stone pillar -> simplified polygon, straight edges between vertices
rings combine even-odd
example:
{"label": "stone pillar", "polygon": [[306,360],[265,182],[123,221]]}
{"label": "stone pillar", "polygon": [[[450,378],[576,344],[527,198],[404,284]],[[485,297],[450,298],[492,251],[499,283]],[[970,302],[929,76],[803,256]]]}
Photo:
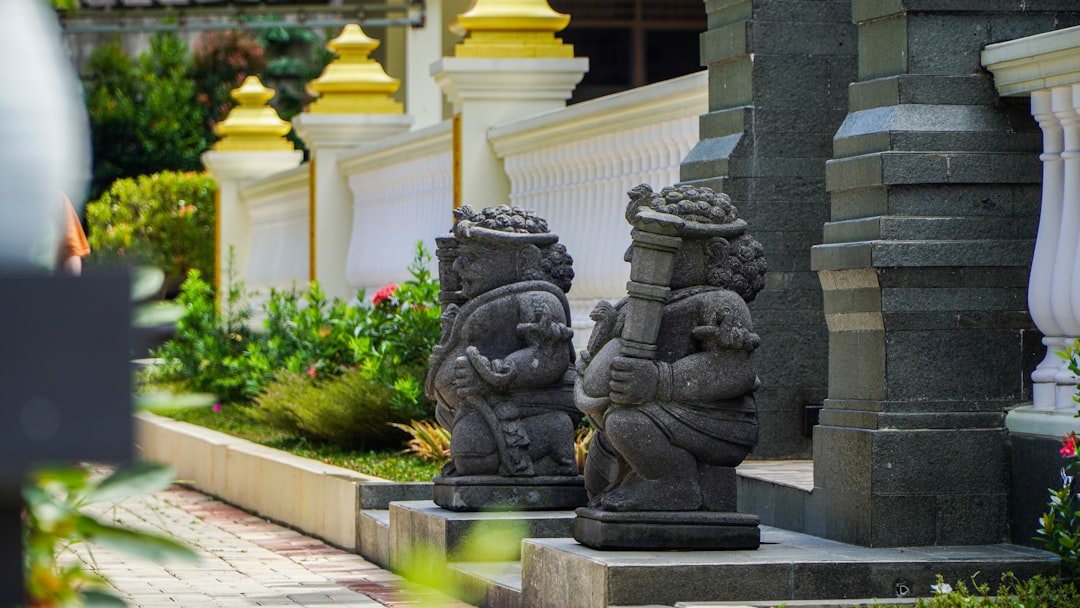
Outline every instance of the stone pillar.
{"label": "stone pillar", "polygon": [[553,35],[569,24],[569,16],[554,12],[544,0],[478,0],[472,9],[458,17],[458,22],[468,33],[466,40],[455,48],[455,57],[445,57],[430,67],[435,79],[453,105],[455,115],[460,122],[460,139],[456,142],[460,153],[460,182],[461,202],[480,208],[508,203],[510,184],[502,165],[488,141],[488,128],[495,124],[562,108],[588,68],[588,59],[573,57],[573,48]]}
{"label": "stone pillar", "polygon": [[849,89],[849,114],[834,136],[834,158],[827,167],[826,185],[831,195],[831,221],[824,226],[824,244],[812,248],[812,267],[819,272],[829,333],[829,394],[814,436],[815,487],[807,532],[871,547],[1000,543],[1006,539],[1008,507],[1004,410],[1028,398],[1027,376],[1036,363],[1039,338],[1024,307],[1039,198],[1040,136],[1023,103],[999,99],[979,61],[982,47],[999,39],[1041,31],[1065,19],[1068,2],[1047,1],[1016,11],[974,2],[968,7],[937,0],[900,0],[887,5],[871,0],[853,0],[852,17],[858,28],[859,78]]}
{"label": "stone pillar", "polygon": [[347,25],[340,36],[330,41],[327,46],[339,56],[310,86],[321,96],[293,120],[294,127],[310,149],[311,228],[310,279],[318,281],[328,296],[348,299],[355,295],[355,288],[348,283],[346,269],[353,224],[353,195],[337,163],[340,154],[350,148],[408,130],[413,119],[403,113],[403,107],[389,96],[399,87],[399,81],[388,76],[379,64],[367,56],[380,44],[365,35],[357,24]]}
{"label": "stone pillar", "polygon": [[763,340],[755,355],[763,386],[755,395],[762,429],[754,458],[810,457],[810,427],[827,394],[827,335],[819,283],[810,266],[810,247],[821,242],[821,226],[828,218],[828,197],[824,187],[826,163],[832,154],[832,137],[847,112],[847,86],[856,76],[856,30],[850,19],[851,0],[808,2],[774,2],[762,0],[704,0],[709,26],[701,38],[702,62],[709,70],[709,112],[700,118],[700,141],[682,163],[681,181],[727,193],[764,247],[769,266],[765,288],[751,305],[756,330]]}
{"label": "stone pillar", "polygon": [[239,190],[245,183],[298,166],[304,156],[284,137],[291,129],[288,123],[280,119],[275,110],[267,104],[275,92],[263,86],[257,77],[251,76],[230,93],[238,104],[214,130],[221,138],[202,158],[204,164],[218,182],[217,203],[217,230],[215,253],[216,282],[220,285],[225,275],[229,248],[233,248],[238,279],[245,277],[251,242],[251,220],[249,212],[240,197]]}

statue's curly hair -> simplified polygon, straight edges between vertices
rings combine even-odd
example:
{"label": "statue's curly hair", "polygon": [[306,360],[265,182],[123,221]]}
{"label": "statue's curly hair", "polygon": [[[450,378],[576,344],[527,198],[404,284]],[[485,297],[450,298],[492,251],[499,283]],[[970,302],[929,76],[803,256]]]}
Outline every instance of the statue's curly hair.
{"label": "statue's curly hair", "polygon": [[736,293],[746,302],[751,302],[764,287],[764,277],[767,267],[763,246],[749,234],[743,234],[732,239],[714,238],[710,240],[707,250],[709,256],[707,280],[708,284],[730,290]]}

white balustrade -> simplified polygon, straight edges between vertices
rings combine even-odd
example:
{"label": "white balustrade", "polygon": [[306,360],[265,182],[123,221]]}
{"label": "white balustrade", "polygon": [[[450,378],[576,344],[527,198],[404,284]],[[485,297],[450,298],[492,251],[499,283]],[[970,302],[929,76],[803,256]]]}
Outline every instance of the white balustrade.
{"label": "white balustrade", "polygon": [[1030,95],[1032,113],[1043,133],[1043,150],[1040,158],[1043,163],[1041,208],[1029,282],[1028,305],[1033,321],[1043,335],[1048,353],[1032,374],[1034,410],[1068,412],[1076,410],[1077,377],[1069,370],[1067,361],[1056,354],[1080,339],[1080,281],[1077,276],[1080,266],[1080,73],[1076,68],[1080,59],[1080,27],[1072,27],[990,45],[982,51],[982,64],[994,74],[995,87],[1001,95]]}
{"label": "white balustrade", "polygon": [[[452,227],[452,143],[451,122],[445,121],[434,126],[380,140],[376,143],[359,147],[339,160],[339,168],[348,181],[354,202],[353,225],[346,269],[349,284],[372,295],[376,289],[390,283],[399,283],[409,278],[407,267],[413,259],[416,243],[421,240],[434,259],[436,237]],[[437,273],[437,265],[433,260],[428,268]]]}
{"label": "white balustrade", "polygon": [[294,286],[302,289],[307,285],[309,274],[309,170],[306,164],[245,185],[240,191],[240,197],[247,208],[251,219],[251,240],[246,273],[243,277],[247,287],[260,292],[261,297],[265,297],[270,288],[288,289]]}
{"label": "white balustrade", "polygon": [[[1061,124],[1064,135],[1064,149],[1061,153],[1064,166],[1062,190],[1060,229],[1051,281],[1051,307],[1055,321],[1063,330],[1067,341],[1080,335],[1080,281],[1076,281],[1075,273],[1080,252],[1080,200],[1080,115],[1077,111],[1077,104],[1080,100],[1075,85],[1062,87],[1056,87],[1051,90],[1051,111]],[[1055,406],[1060,409],[1073,407],[1072,396],[1076,393],[1077,377],[1063,364],[1055,374],[1056,392]]]}

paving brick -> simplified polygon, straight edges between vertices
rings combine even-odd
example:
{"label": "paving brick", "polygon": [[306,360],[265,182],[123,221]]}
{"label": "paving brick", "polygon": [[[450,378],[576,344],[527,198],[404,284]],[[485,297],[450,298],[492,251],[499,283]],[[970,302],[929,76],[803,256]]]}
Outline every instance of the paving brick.
{"label": "paving brick", "polygon": [[154,564],[101,547],[92,547],[93,558],[85,547],[75,547],[76,557],[104,577],[132,607],[187,606],[193,608],[235,608],[257,606],[317,607],[334,605],[361,608],[440,606],[446,608],[472,608],[465,604],[429,589],[412,584],[356,555],[278,525],[187,488],[176,486],[152,496],[131,498],[120,503],[95,506],[94,514],[102,519],[137,529],[173,536],[195,548],[203,558],[198,565]]}

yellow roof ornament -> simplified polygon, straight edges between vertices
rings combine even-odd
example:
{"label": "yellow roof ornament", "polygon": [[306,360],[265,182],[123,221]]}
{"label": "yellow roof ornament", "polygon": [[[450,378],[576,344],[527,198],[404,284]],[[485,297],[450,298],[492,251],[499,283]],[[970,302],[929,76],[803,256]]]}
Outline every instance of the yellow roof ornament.
{"label": "yellow roof ornament", "polygon": [[289,123],[281,119],[274,108],[267,104],[273,98],[275,91],[264,86],[257,76],[248,76],[241,86],[231,91],[231,95],[238,105],[230,111],[226,118],[214,127],[214,131],[220,138],[211,149],[222,151],[290,151],[294,149],[292,142],[285,138],[292,128]]}
{"label": "yellow roof ornament", "polygon": [[355,24],[348,24],[338,37],[328,42],[327,47],[339,57],[328,64],[320,76],[308,84],[309,88],[318,94],[319,98],[310,104],[307,111],[314,113],[403,113],[404,109],[401,103],[389,97],[400,87],[400,81],[389,76],[378,62],[369,58],[369,54],[379,46],[380,42],[369,37]]}
{"label": "yellow roof ornament", "polygon": [[545,0],[476,0],[473,6],[465,13],[457,16],[457,24],[468,33],[468,37],[454,49],[456,57],[518,58],[562,58],[573,57],[573,46],[565,43],[554,35],[569,24],[570,16],[554,11]]}

